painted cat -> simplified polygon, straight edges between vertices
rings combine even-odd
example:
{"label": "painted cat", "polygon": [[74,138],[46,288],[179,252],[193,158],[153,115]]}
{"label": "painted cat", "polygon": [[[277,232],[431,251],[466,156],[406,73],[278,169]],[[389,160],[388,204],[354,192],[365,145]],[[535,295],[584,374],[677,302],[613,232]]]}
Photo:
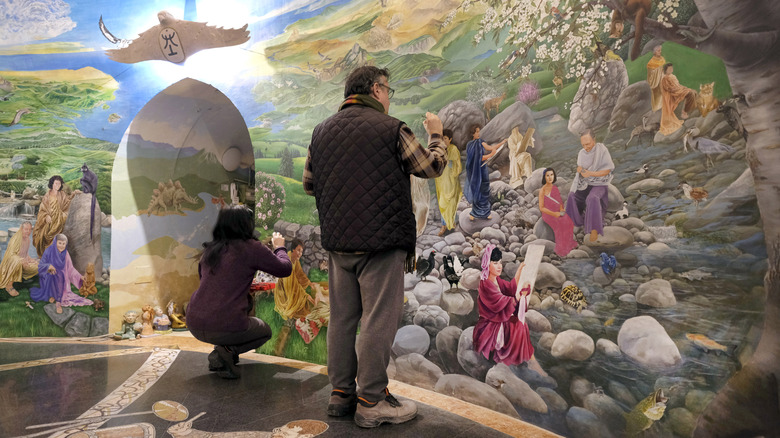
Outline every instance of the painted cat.
{"label": "painted cat", "polygon": [[719,102],[717,98],[713,96],[713,92],[715,81],[707,84],[701,84],[699,92],[697,98],[697,105],[702,117],[706,117],[707,114],[712,111],[717,109],[719,105]]}

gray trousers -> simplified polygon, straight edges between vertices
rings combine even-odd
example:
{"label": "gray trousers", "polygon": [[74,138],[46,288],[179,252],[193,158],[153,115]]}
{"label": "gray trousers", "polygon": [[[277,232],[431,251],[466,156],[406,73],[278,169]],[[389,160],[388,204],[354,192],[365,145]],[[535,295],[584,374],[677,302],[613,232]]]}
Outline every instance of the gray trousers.
{"label": "gray trousers", "polygon": [[[404,286],[403,270],[406,252],[400,248],[386,251],[360,254],[329,253],[329,274],[330,318],[327,335],[328,355],[328,375],[333,388],[358,395],[371,402],[383,400],[388,382],[386,369],[389,363],[391,349],[403,310]],[[360,335],[356,345],[357,324],[360,324]]]}

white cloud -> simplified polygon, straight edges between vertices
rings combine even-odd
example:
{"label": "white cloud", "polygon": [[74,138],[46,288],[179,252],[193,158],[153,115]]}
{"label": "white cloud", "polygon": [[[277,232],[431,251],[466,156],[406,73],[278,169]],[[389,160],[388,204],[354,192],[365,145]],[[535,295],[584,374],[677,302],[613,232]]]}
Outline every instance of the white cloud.
{"label": "white cloud", "polygon": [[283,6],[268,12],[252,22],[270,19],[293,11],[299,10],[302,12],[309,12],[326,6],[336,2],[338,0],[293,0],[288,2]]}
{"label": "white cloud", "polygon": [[0,0],[0,11],[4,11],[3,18],[0,22],[0,45],[6,45],[50,39],[72,30],[77,24],[70,19],[70,6],[62,0],[32,0],[24,1]]}

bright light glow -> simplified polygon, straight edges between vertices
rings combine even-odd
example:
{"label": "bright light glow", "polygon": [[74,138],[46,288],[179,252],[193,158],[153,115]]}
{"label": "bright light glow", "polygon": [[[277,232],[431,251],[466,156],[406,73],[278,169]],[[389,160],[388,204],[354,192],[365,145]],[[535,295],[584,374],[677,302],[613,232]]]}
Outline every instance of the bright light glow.
{"label": "bright light glow", "polygon": [[197,21],[202,22],[206,22],[210,25],[228,28],[241,28],[245,24],[251,23],[251,11],[248,2],[232,0],[203,0],[197,2]]}

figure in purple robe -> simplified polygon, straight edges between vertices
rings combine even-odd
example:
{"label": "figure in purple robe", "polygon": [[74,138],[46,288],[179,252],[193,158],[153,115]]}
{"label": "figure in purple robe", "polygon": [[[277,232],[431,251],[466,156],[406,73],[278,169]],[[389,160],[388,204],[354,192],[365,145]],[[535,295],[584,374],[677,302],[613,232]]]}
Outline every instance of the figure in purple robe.
{"label": "figure in purple robe", "polygon": [[482,273],[479,288],[478,304],[479,318],[473,333],[474,349],[488,359],[492,358],[495,362],[510,365],[516,365],[530,360],[533,356],[534,349],[531,343],[529,330],[525,320],[525,314],[528,308],[528,298],[530,294],[530,286],[523,287],[517,299],[517,283],[525,263],[521,264],[513,280],[509,282],[499,278],[503,268],[501,261],[501,251],[491,244],[485,248],[482,259]]}
{"label": "figure in purple robe", "polygon": [[480,137],[481,126],[479,124],[471,125],[470,132],[473,138],[467,145],[466,174],[467,180],[465,186],[464,194],[468,202],[472,204],[472,209],[470,215],[470,221],[476,218],[485,219],[491,219],[490,198],[490,186],[488,166],[484,163],[496,153],[498,148],[508,141],[505,140],[495,145],[491,145],[483,141]]}
{"label": "figure in purple robe", "polygon": [[546,168],[543,173],[543,185],[539,193],[539,206],[544,222],[548,224],[553,230],[555,242],[554,252],[562,257],[568,255],[570,251],[578,246],[573,233],[574,224],[571,218],[566,214],[564,205],[558,187],[554,184],[557,180],[557,176],[553,168]]}
{"label": "figure in purple robe", "polygon": [[34,287],[30,289],[31,299],[35,301],[46,301],[56,304],[56,313],[62,313],[62,307],[92,305],[92,301],[75,294],[71,290],[71,284],[77,288],[81,287],[83,279],[82,275],[73,267],[71,259],[66,249],[68,241],[64,234],[58,234],[50,245],[45,250],[40,260],[38,268],[40,283],[40,288]]}

